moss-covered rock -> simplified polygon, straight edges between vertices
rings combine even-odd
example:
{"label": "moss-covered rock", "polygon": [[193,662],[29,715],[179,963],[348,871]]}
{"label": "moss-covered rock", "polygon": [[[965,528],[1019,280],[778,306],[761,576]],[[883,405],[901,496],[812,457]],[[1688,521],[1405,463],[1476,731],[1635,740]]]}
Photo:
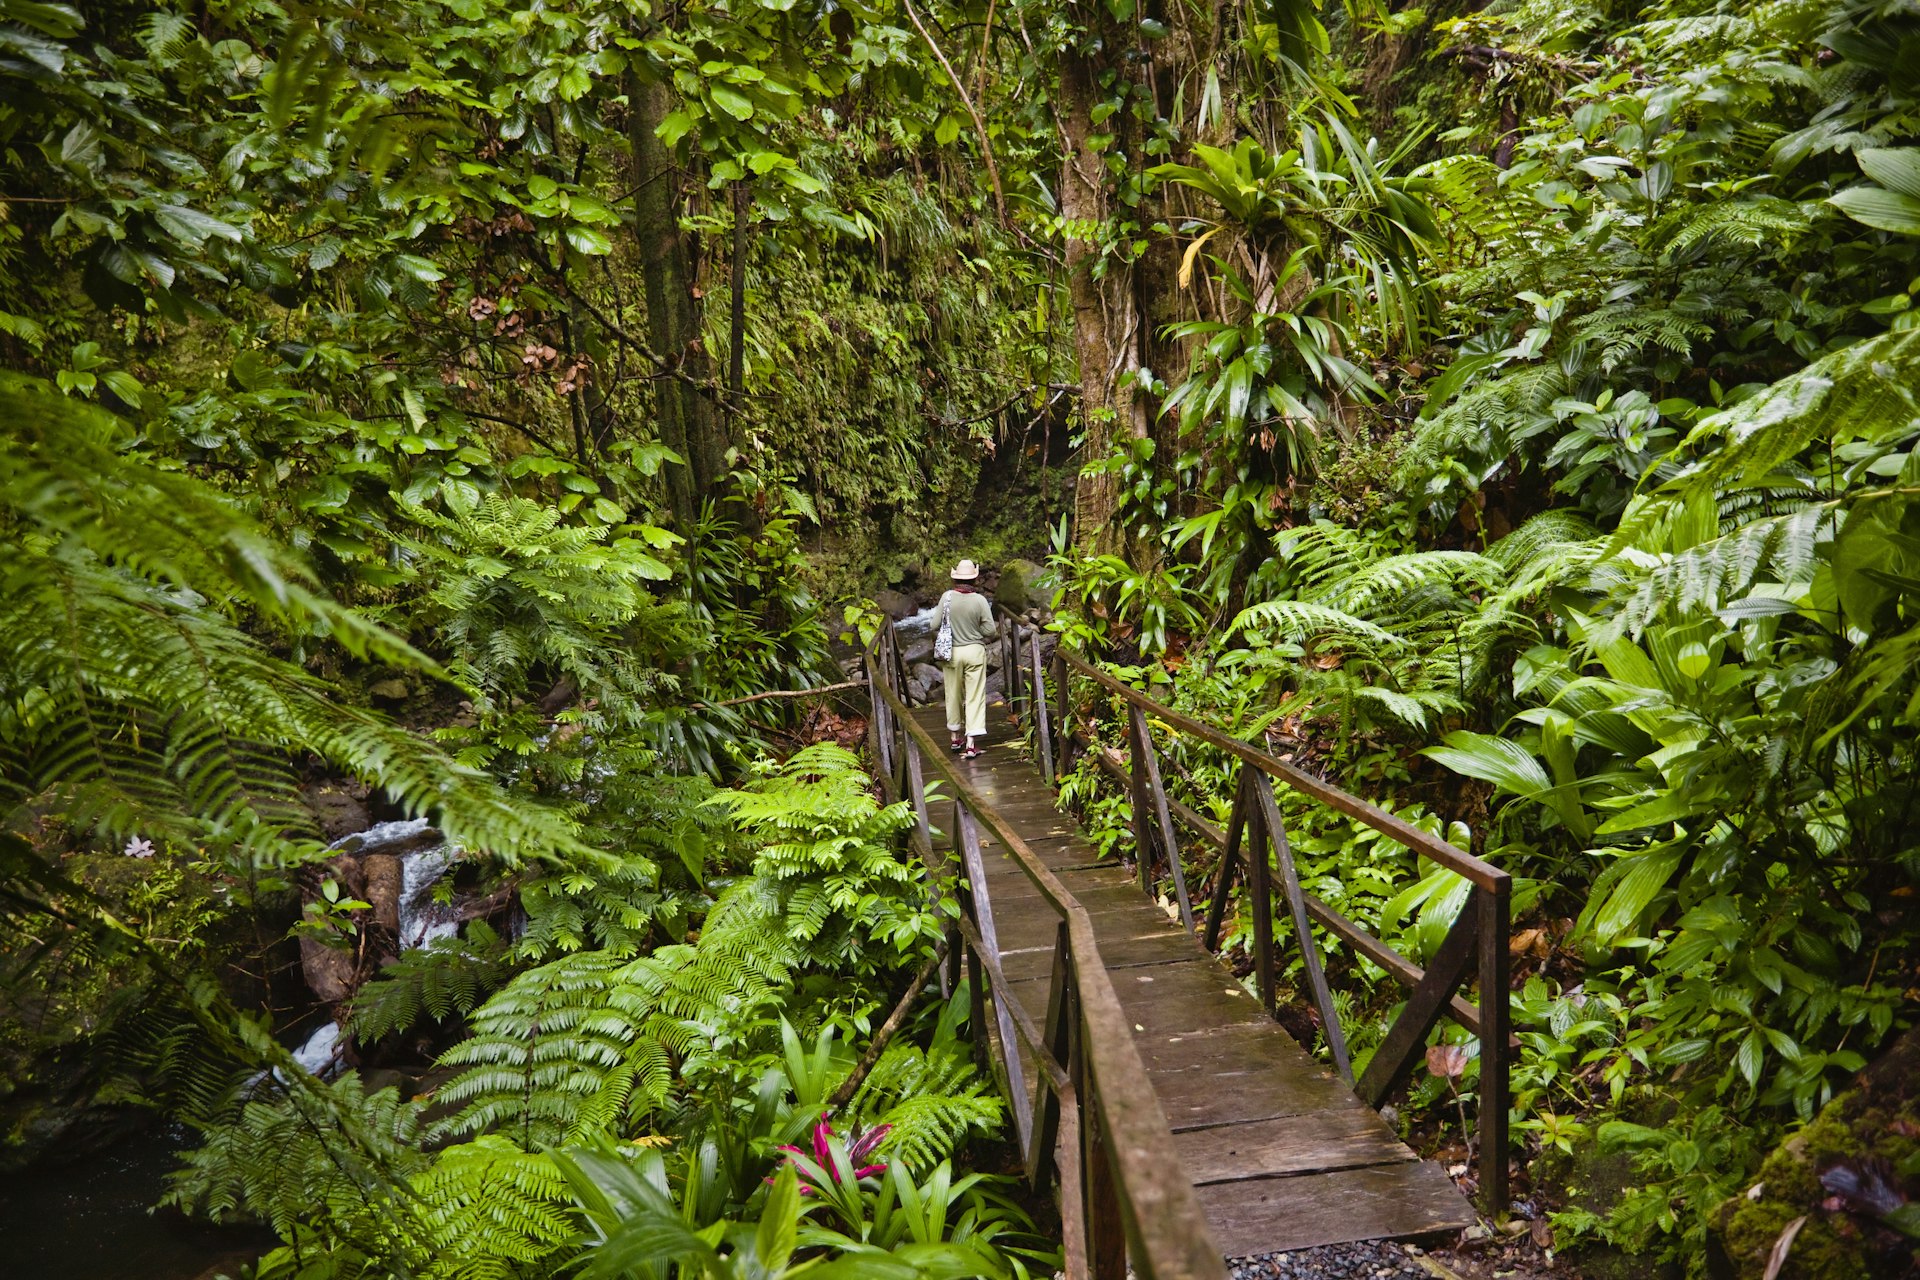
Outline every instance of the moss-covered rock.
{"label": "moss-covered rock", "polygon": [[1806,1217],[1793,1242],[1780,1280],[1860,1280],[1864,1277],[1920,1276],[1920,1245],[1834,1203],[1820,1181],[1821,1173],[1843,1162],[1880,1158],[1896,1169],[1920,1155],[1920,1028],[1907,1033],[1860,1077],[1854,1089],[1834,1099],[1814,1120],[1767,1157],[1751,1190],[1718,1206],[1711,1223],[1710,1268],[1717,1277],[1761,1278],[1777,1241],[1794,1220]]}
{"label": "moss-covered rock", "polygon": [[999,580],[994,593],[996,603],[1007,610],[1019,613],[1037,604],[1046,604],[1049,592],[1044,581],[1045,570],[1035,562],[1023,559],[1013,559],[1003,563],[1000,568]]}

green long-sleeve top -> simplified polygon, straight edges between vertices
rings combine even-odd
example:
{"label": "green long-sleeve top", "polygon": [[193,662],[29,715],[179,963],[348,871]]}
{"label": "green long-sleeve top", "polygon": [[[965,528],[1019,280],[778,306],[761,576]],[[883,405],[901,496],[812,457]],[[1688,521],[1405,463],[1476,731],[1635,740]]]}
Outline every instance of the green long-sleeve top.
{"label": "green long-sleeve top", "polygon": [[996,638],[998,633],[990,602],[980,593],[949,590],[938,602],[933,620],[933,628],[936,635],[943,622],[951,620],[955,648],[973,643],[984,645]]}

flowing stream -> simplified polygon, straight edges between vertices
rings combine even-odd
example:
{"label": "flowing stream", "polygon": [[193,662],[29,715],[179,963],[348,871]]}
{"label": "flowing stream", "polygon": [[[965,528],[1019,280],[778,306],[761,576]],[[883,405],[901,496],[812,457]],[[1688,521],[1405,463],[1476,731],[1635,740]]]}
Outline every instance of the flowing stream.
{"label": "flowing stream", "polygon": [[[175,1211],[153,1211],[181,1151],[196,1144],[193,1133],[178,1125],[130,1136],[72,1163],[42,1165],[0,1181],[0,1278],[24,1280],[204,1280],[223,1273],[234,1275],[277,1241],[265,1228],[216,1227],[190,1221]],[[335,849],[353,844],[362,855],[401,847],[402,887],[397,908],[400,948],[411,951],[458,932],[457,912],[433,898],[433,887],[453,865],[458,852],[443,842],[417,848],[429,834],[426,820],[384,822],[335,843]],[[321,1023],[294,1053],[297,1064],[324,1079],[342,1070],[343,1029],[331,1020]]]}
{"label": "flowing stream", "polygon": [[900,641],[909,644],[931,632],[936,611],[935,607],[927,607],[895,622],[894,626]]}

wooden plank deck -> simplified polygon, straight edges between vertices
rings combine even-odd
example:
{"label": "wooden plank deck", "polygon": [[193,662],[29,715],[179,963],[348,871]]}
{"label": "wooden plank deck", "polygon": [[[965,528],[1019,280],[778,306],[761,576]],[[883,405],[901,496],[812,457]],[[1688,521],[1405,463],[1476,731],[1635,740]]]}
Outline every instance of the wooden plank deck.
{"label": "wooden plank deck", "polygon": [[[1364,1240],[1416,1236],[1468,1226],[1475,1215],[1443,1171],[1415,1154],[1326,1067],[1303,1050],[1228,970],[1116,866],[1105,863],[1064,812],[1006,719],[1004,705],[991,708],[986,755],[958,767],[1091,915],[1100,952],[1171,1128],[1167,1141],[1196,1190],[1216,1243],[1230,1257]],[[1004,850],[983,835],[987,886],[1001,966],[1016,998],[1036,1020],[1044,1020],[1059,916]],[[939,741],[945,742],[944,712],[931,706],[914,713]],[[929,814],[936,829],[952,826],[952,807],[934,799]]]}

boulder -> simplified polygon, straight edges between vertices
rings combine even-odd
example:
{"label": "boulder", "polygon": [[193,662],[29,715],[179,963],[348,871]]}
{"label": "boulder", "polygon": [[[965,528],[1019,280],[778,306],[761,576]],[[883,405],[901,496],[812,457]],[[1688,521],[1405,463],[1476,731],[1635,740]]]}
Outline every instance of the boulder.
{"label": "boulder", "polygon": [[934,649],[934,640],[930,637],[903,650],[902,659],[910,668],[925,664],[931,663]]}
{"label": "boulder", "polygon": [[405,680],[397,678],[391,678],[374,683],[368,687],[368,695],[376,701],[394,703],[406,701],[412,694],[411,688]]}
{"label": "boulder", "polygon": [[364,899],[372,904],[374,918],[377,924],[389,931],[397,933],[399,922],[399,902],[404,878],[401,858],[395,854],[379,853],[365,856],[363,860],[366,886]]}
{"label": "boulder", "polygon": [[1841,1195],[1848,1185],[1877,1180],[1896,1190],[1904,1186],[1899,1171],[1920,1166],[1920,1027],[1904,1033],[1855,1079],[1854,1088],[1833,1098],[1810,1123],[1778,1146],[1763,1162],[1750,1187],[1713,1210],[1708,1219],[1707,1268],[1709,1276],[1757,1276],[1767,1269],[1779,1239],[1796,1220],[1804,1218],[1790,1245],[1780,1280],[1849,1280],[1854,1277],[1910,1274],[1915,1242],[1880,1221],[1866,1198]]}
{"label": "boulder", "polygon": [[909,679],[907,688],[908,700],[911,704],[923,704],[927,702],[929,695],[926,686],[916,679]]}
{"label": "boulder", "polygon": [[896,621],[910,616],[919,610],[919,605],[913,596],[890,589],[883,589],[875,592],[873,599],[877,608],[888,617]]}
{"label": "boulder", "polygon": [[371,812],[365,798],[366,787],[345,783],[324,782],[302,788],[302,796],[327,840],[336,841],[349,834],[363,830],[372,824]]}
{"label": "boulder", "polygon": [[1015,559],[1001,564],[999,582],[995,592],[995,601],[1005,610],[1018,613],[1033,606],[1046,603],[1051,593],[1051,584],[1046,581],[1046,570],[1031,560]]}
{"label": "boulder", "polygon": [[928,691],[944,689],[944,675],[938,667],[923,662],[911,668],[912,681]]}
{"label": "boulder", "polygon": [[355,989],[356,967],[354,954],[349,950],[328,945],[311,936],[303,935],[300,940],[302,974],[317,1001],[331,1005],[346,1000]]}

